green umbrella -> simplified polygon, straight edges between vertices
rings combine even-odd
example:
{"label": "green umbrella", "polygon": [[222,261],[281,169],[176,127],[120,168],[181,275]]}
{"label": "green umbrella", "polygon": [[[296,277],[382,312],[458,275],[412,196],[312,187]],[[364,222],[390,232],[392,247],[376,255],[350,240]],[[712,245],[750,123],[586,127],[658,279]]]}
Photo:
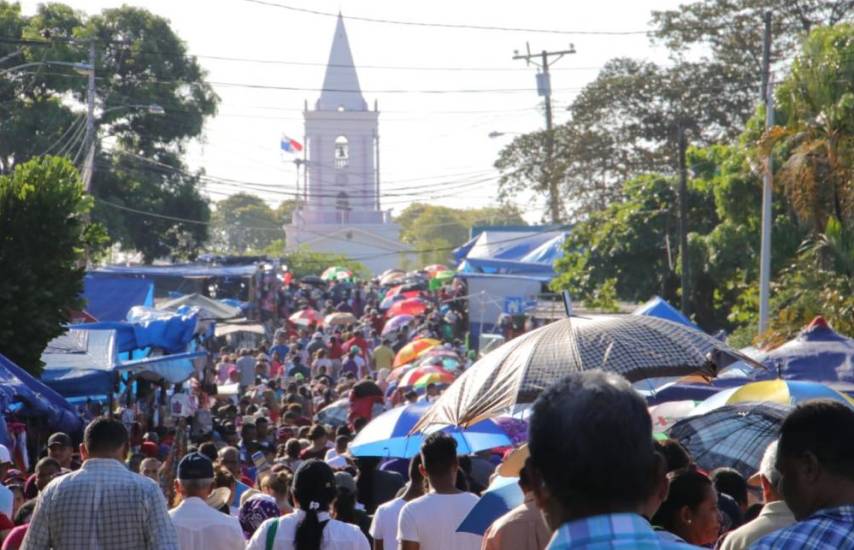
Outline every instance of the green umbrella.
{"label": "green umbrella", "polygon": [[447,270],[438,272],[429,282],[429,290],[436,290],[440,288],[444,285],[449,283],[457,273],[453,271]]}

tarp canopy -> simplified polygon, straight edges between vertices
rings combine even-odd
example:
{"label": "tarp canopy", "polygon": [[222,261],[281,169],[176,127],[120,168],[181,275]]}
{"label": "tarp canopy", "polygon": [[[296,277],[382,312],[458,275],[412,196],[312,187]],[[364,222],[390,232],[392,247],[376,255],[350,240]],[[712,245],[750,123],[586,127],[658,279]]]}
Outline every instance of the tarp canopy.
{"label": "tarp canopy", "polygon": [[[21,404],[20,414],[28,416],[44,416],[49,429],[53,431],[62,431],[69,434],[74,434],[82,430],[82,421],[73,408],[63,397],[15,364],[4,355],[0,354],[0,408],[6,410],[10,404],[16,402]],[[0,434],[0,439],[4,439],[6,434]]]}
{"label": "tarp canopy", "polygon": [[562,245],[567,233],[562,231],[484,231],[475,238],[454,251],[455,257],[460,264],[460,272],[469,272],[519,274],[540,274],[554,276],[553,264],[562,254]]}
{"label": "tarp canopy", "polygon": [[155,265],[135,266],[113,265],[102,267],[95,273],[108,273],[120,275],[144,277],[149,276],[182,277],[250,277],[258,270],[254,264],[246,265],[219,265],[197,264],[174,264],[172,265]]}
{"label": "tarp canopy", "polygon": [[243,332],[247,333],[251,333],[263,336],[266,334],[264,326],[256,323],[239,324],[233,323],[217,323],[215,327],[215,337],[221,337],[230,334]]}
{"label": "tarp canopy", "polygon": [[128,315],[129,321],[123,322],[110,322],[88,323],[71,325],[70,328],[90,331],[97,330],[108,330],[115,331],[117,351],[122,354],[151,347],[160,348],[170,353],[184,352],[195,333],[198,322],[198,315],[197,310],[191,310],[183,314],[172,312],[159,311],[139,306],[132,308]]}
{"label": "tarp canopy", "polygon": [[196,293],[186,295],[158,304],[157,309],[160,310],[179,311],[182,307],[189,307],[198,308],[201,319],[219,319],[217,320],[231,319],[239,316],[243,313],[240,308],[229,305],[217,300],[212,299]]}
{"label": "tarp canopy", "polygon": [[688,326],[700,330],[702,329],[685,316],[682,312],[675,308],[662,298],[658,296],[654,296],[650,300],[633,311],[632,314],[637,315],[652,316],[661,318]]}
{"label": "tarp canopy", "polygon": [[163,378],[172,383],[178,383],[187,379],[193,372],[193,359],[204,356],[204,352],[193,352],[151,357],[138,360],[122,362],[118,359],[119,339],[116,330],[104,329],[87,330],[78,326],[51,341],[41,356],[45,366],[42,376],[43,382],[65,397],[74,397],[111,394],[118,371],[130,371],[155,379]]}
{"label": "tarp canopy", "polygon": [[86,302],[86,310],[99,321],[124,321],[129,310],[134,306],[145,306],[152,307],[154,303],[154,283],[143,279],[113,277],[89,273],[84,278],[84,298]]}

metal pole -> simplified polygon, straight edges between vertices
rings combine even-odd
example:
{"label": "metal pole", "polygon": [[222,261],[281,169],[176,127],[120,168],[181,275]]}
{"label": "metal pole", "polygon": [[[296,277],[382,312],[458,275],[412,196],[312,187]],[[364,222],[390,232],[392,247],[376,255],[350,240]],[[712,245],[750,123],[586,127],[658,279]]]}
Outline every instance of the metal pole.
{"label": "metal pole", "polygon": [[94,170],[95,138],[95,107],[96,89],[95,72],[96,52],[94,39],[89,44],[89,64],[87,94],[87,116],[86,123],[85,144],[86,158],[84,164],[83,174],[84,184],[84,191],[89,194],[91,190],[91,183]]}
{"label": "metal pole", "polygon": [[[762,202],[760,265],[759,296],[759,321],[758,330],[761,335],[768,329],[769,309],[771,258],[772,212],[773,177],[771,151],[769,151],[764,163]],[[766,117],[765,124],[767,132],[774,125],[773,86],[770,75],[771,31],[771,12],[765,12],[764,17],[764,24],[763,70],[762,81],[765,86],[762,91],[765,102]]]}
{"label": "metal pole", "polygon": [[543,72],[546,83],[544,95],[544,101],[546,124],[546,163],[544,170],[549,196],[549,203],[551,222],[556,225],[560,222],[560,212],[557,186],[553,168],[553,128],[550,77],[548,59],[548,51],[542,50],[541,55]]}
{"label": "metal pole", "polygon": [[678,131],[679,157],[679,222],[680,244],[681,288],[681,310],[684,315],[689,315],[688,241],[687,236],[687,190],[686,145],[685,128],[680,120]]}

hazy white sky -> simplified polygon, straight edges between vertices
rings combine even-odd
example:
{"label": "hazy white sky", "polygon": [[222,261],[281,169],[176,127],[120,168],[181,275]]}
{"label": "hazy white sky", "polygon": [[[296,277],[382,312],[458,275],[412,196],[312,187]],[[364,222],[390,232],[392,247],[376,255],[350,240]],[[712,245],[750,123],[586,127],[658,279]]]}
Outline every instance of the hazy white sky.
{"label": "hazy white sky", "polygon": [[[566,106],[609,58],[624,56],[663,61],[667,52],[651,46],[645,35],[570,35],[524,32],[465,30],[396,25],[349,20],[347,16],[417,21],[583,31],[635,31],[647,29],[651,10],[674,8],[679,0],[527,0],[434,0],[426,3],[409,0],[269,0],[274,3],[334,13],[342,10],[365,99],[372,106],[375,100],[379,102],[382,192],[396,195],[382,200],[383,208],[398,211],[414,200],[460,207],[494,205],[497,175],[492,167],[499,150],[512,136],[489,139],[489,132],[525,132],[544,127],[535,86],[535,69],[510,58],[529,41],[532,50],[559,50],[574,42],[577,53],[561,60],[553,67],[552,80],[555,122],[566,120]],[[302,141],[303,125],[301,113],[305,101],[313,105],[321,85],[335,26],[335,17],[304,13],[238,0],[72,0],[65,3],[89,13],[127,3],[144,7],[166,18],[206,70],[221,100],[219,114],[208,122],[202,139],[191,146],[188,161],[192,167],[203,167],[209,175],[279,187],[281,191],[257,193],[274,205],[296,190],[293,157],[279,152],[279,138],[283,133]],[[206,188],[213,201],[239,190],[237,185],[219,185]],[[519,199],[530,222],[540,220],[542,204]],[[233,84],[296,87],[302,90],[263,90]],[[39,2],[23,0],[24,12],[31,13]],[[465,93],[459,90],[505,90]],[[214,59],[218,57],[238,58],[242,61]],[[446,93],[418,93],[428,90]]]}

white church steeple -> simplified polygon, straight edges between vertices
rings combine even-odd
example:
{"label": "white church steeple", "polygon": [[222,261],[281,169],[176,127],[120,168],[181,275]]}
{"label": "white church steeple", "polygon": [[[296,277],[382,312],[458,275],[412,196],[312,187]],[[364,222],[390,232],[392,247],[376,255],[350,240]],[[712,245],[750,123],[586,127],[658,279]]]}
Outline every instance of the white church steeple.
{"label": "white church steeple", "polygon": [[332,45],[323,84],[323,89],[316,105],[316,110],[323,111],[343,110],[348,111],[367,111],[367,105],[361,93],[358,77],[352,56],[342,15],[339,13]]}

